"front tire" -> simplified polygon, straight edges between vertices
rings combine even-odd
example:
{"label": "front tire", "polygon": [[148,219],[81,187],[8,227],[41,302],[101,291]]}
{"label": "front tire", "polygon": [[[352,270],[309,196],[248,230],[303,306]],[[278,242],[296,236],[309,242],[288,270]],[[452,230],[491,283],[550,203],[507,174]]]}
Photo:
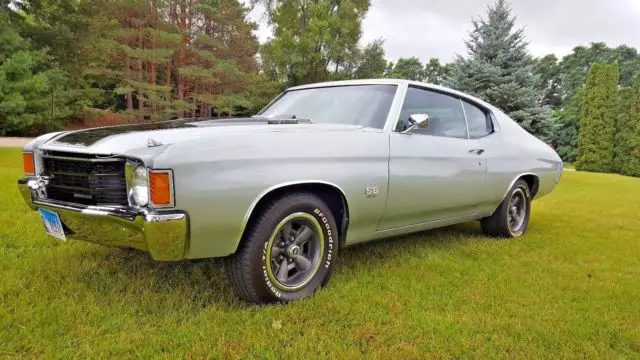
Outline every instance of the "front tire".
{"label": "front tire", "polygon": [[226,260],[227,274],[231,284],[238,296],[252,303],[283,302],[295,300],[311,295],[327,283],[333,271],[338,249],[338,232],[334,218],[330,210],[322,200],[311,193],[302,192],[287,195],[277,198],[268,203],[246,231],[238,251]]}
{"label": "front tire", "polygon": [[484,234],[493,237],[510,238],[519,237],[523,235],[527,229],[530,216],[531,204],[531,193],[528,184],[520,178],[512,187],[503,201],[491,216],[481,220],[481,227]]}

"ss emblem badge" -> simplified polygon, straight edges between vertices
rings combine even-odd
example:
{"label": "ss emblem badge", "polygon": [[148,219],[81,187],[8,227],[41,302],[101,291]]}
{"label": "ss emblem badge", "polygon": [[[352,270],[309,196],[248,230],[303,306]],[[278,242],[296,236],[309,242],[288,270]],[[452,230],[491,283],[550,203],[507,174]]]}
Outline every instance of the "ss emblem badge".
{"label": "ss emblem badge", "polygon": [[376,196],[377,195],[379,191],[377,186],[367,186],[365,189],[365,195],[367,198],[371,198]]}

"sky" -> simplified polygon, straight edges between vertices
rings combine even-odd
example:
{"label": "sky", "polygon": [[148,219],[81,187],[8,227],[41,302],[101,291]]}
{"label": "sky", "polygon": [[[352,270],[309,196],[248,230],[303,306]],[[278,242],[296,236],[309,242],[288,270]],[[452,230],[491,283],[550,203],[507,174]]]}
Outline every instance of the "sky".
{"label": "sky", "polygon": [[[371,0],[371,7],[363,23],[363,34],[361,42],[365,44],[380,37],[385,40],[384,46],[387,58],[394,62],[400,57],[408,57],[415,56],[426,62],[429,58],[434,57],[446,62],[451,61],[458,54],[465,55],[464,40],[468,38],[472,19],[485,14],[487,7],[493,0]],[[535,56],[543,56],[552,52],[559,57],[569,54],[576,45],[587,45],[592,42],[603,41],[613,47],[624,44],[640,49],[640,0],[511,0],[513,12],[517,17],[517,27],[524,27],[531,53]],[[258,38],[264,43],[271,35],[271,30],[266,24],[263,13],[264,9],[257,6],[250,15],[251,19],[259,24]]]}

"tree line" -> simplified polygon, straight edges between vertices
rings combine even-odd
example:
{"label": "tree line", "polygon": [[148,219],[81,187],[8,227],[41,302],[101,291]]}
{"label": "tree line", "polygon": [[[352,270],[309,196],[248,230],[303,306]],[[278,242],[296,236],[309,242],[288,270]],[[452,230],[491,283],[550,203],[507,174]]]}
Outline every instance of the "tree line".
{"label": "tree line", "polygon": [[[385,56],[383,38],[361,45],[362,23],[370,7],[370,0],[252,0],[248,2],[237,0],[4,0],[0,9],[0,135],[32,135],[61,128],[94,116],[114,113],[121,122],[154,121],[183,117],[235,116],[254,113],[285,87],[321,81],[388,77],[423,81],[455,88],[477,96],[499,107],[522,126],[554,147],[564,160],[575,164],[579,169],[640,175],[640,110],[640,55],[635,48],[624,45],[613,48],[599,42],[577,47],[560,59],[552,54],[535,59],[529,52],[524,29],[518,29],[508,1],[496,0],[483,16],[473,20],[465,52],[447,64],[433,57],[424,64],[417,56],[405,57],[391,63]],[[266,19],[274,33],[263,45],[259,43],[253,32],[258,26],[248,19],[248,12],[257,4],[264,6]]]}

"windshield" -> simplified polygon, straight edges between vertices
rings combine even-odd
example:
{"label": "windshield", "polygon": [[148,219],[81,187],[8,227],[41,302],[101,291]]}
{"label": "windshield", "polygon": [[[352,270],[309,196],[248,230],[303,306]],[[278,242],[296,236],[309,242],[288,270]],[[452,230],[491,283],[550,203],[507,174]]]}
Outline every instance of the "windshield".
{"label": "windshield", "polygon": [[396,91],[396,85],[355,85],[349,86],[323,87],[288,91],[259,115],[266,117],[277,117],[281,116],[292,117],[299,119],[310,119],[314,123],[333,123],[362,126],[382,129],[384,125]]}

